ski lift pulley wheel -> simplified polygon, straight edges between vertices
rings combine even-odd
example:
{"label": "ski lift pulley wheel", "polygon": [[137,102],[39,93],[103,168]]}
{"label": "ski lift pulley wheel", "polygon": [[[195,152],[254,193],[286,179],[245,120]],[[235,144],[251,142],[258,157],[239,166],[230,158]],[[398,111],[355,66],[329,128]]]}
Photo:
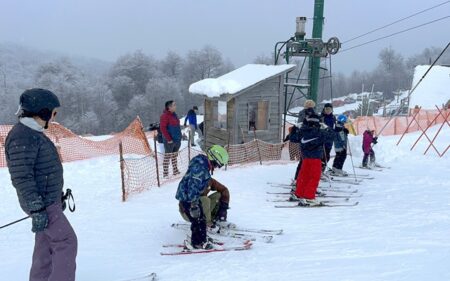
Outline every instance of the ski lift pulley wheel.
{"label": "ski lift pulley wheel", "polygon": [[326,45],[327,50],[329,54],[333,55],[337,53],[339,50],[341,46],[341,44],[338,38],[336,37],[331,37],[328,41]]}

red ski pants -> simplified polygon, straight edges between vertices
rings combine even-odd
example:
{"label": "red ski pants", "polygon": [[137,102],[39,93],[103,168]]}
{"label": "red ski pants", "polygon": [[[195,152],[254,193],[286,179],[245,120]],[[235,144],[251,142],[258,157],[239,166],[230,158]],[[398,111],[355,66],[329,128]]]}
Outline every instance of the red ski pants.
{"label": "red ski pants", "polygon": [[295,195],[298,197],[308,199],[315,199],[316,191],[319,183],[322,170],[321,164],[321,159],[304,159],[301,167],[300,174],[297,180]]}

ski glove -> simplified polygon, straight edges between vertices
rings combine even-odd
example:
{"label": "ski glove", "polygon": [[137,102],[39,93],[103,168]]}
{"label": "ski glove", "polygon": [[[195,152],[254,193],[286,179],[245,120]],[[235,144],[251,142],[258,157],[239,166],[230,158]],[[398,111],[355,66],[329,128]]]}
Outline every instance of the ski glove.
{"label": "ski glove", "polygon": [[201,212],[200,208],[201,208],[199,205],[199,201],[192,201],[191,204],[189,212],[191,217],[195,219],[199,218],[201,216]]}
{"label": "ski glove", "polygon": [[35,233],[42,231],[48,226],[48,215],[45,209],[44,209],[33,212],[31,212],[32,224],[32,232]]}
{"label": "ski glove", "polygon": [[225,202],[221,201],[220,200],[219,207],[217,214],[217,220],[222,221],[226,221],[227,219],[227,209],[229,208],[229,204]]}
{"label": "ski glove", "polygon": [[377,138],[378,140],[378,137],[374,137],[372,142],[373,144],[377,144],[378,143]]}

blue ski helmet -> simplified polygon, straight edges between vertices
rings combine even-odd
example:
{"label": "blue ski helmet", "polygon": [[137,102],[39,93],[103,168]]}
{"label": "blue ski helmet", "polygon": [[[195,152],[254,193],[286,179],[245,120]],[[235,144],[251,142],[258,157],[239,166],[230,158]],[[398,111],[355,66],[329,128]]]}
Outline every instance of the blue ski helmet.
{"label": "blue ski helmet", "polygon": [[340,114],[337,118],[337,121],[341,123],[346,123],[348,119],[346,115],[341,114],[341,116]]}

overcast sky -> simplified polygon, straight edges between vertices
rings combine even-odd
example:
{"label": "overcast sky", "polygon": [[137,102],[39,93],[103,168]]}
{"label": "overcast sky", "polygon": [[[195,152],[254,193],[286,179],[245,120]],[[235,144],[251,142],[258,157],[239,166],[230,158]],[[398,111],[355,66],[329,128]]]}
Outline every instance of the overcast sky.
{"label": "overcast sky", "polygon": [[[158,58],[162,58],[169,49],[184,54],[190,49],[198,49],[207,44],[215,46],[237,66],[252,62],[257,55],[272,53],[275,42],[285,40],[295,33],[295,16],[305,16],[309,18],[313,16],[314,0],[134,0],[0,0],[0,42],[9,42],[18,43],[43,50],[50,50],[72,55],[80,55],[114,61],[118,56],[139,49]],[[344,41],[378,27],[445,1],[441,0],[420,1],[416,0],[325,0],[325,14],[324,39],[335,36]],[[426,47],[433,46],[444,47],[450,38],[450,18],[440,22],[359,48],[333,56],[333,71],[348,73],[354,70],[370,70],[375,67],[378,61],[377,55],[382,48],[390,46],[406,56],[420,52]],[[441,17],[450,15],[450,3],[343,46],[348,47]],[[307,37],[311,36],[312,20],[307,21]]]}

